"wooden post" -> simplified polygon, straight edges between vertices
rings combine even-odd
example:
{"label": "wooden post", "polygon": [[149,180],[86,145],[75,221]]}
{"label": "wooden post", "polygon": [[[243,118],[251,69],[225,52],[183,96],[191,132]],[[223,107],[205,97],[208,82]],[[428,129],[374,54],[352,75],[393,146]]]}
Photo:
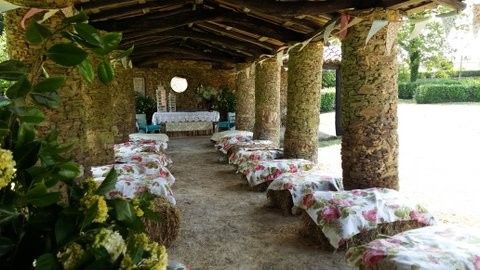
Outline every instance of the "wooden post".
{"label": "wooden post", "polygon": [[367,36],[374,20],[387,20],[387,13],[383,10],[377,10],[367,13],[359,13],[354,15],[363,17],[363,21],[348,29],[348,34],[342,43],[342,113],[344,133],[342,140],[342,163],[345,189],[358,189],[374,187],[381,187],[399,189],[398,176],[397,95],[397,81],[396,52],[395,46],[389,54],[386,49],[386,41],[389,33],[391,39],[396,37],[396,29],[385,27],[373,36],[369,42],[365,44]]}
{"label": "wooden post", "polygon": [[254,137],[255,139],[266,140],[270,140],[274,142],[274,144],[279,144],[280,123],[280,88],[281,76],[280,71],[282,63],[282,53],[280,53],[275,57],[264,60],[256,65],[255,96],[255,114]]}
{"label": "wooden post", "polygon": [[316,162],[318,150],[318,132],[320,117],[320,92],[322,84],[323,46],[323,42],[311,42],[303,48],[298,46],[290,50],[288,66],[288,80],[287,121],[285,134],[284,147],[285,157],[290,158],[301,158],[310,160]]}
{"label": "wooden post", "polygon": [[236,89],[235,95],[236,99],[236,129],[239,130],[253,131],[255,123],[255,65],[252,63],[245,64],[237,64]]}

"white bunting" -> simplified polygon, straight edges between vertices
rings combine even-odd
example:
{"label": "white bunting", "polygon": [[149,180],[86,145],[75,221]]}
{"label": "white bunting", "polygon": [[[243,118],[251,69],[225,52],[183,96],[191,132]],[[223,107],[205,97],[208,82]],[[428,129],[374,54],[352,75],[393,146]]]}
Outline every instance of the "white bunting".
{"label": "white bunting", "polygon": [[16,9],[21,7],[16,5],[15,5],[8,2],[4,0],[0,0],[0,13],[3,13],[7,11],[8,11]]}
{"label": "white bunting", "polygon": [[336,21],[333,22],[326,26],[324,33],[324,40],[325,44],[327,43],[329,39],[332,32],[336,25]]}
{"label": "white bunting", "polygon": [[427,24],[431,22],[432,18],[425,18],[425,19],[417,21],[415,24],[414,30],[412,32],[409,37],[409,39],[412,39],[418,36],[427,25]]}
{"label": "white bunting", "polygon": [[53,16],[60,10],[58,9],[51,9],[53,10],[48,10],[44,15],[42,19],[39,23],[42,23],[46,21]]}
{"label": "white bunting", "polygon": [[372,37],[379,31],[388,24],[388,21],[384,20],[376,20],[374,21],[373,21],[372,25],[366,39],[365,44],[367,44]]}

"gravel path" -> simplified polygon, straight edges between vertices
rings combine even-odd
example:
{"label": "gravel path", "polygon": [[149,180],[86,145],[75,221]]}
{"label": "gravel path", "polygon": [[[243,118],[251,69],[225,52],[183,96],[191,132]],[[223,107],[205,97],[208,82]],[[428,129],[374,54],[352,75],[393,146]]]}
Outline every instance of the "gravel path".
{"label": "gravel path", "polygon": [[172,172],[177,180],[174,190],[178,205],[182,215],[181,233],[179,239],[169,251],[169,257],[184,262],[196,269],[350,269],[345,264],[342,253],[334,254],[322,251],[312,244],[300,238],[297,230],[301,225],[300,217],[284,217],[280,213],[266,207],[267,200],[265,194],[250,191],[238,175],[235,175],[231,166],[217,163],[217,155],[212,145],[206,137],[172,139],[169,145],[170,153],[175,163]]}

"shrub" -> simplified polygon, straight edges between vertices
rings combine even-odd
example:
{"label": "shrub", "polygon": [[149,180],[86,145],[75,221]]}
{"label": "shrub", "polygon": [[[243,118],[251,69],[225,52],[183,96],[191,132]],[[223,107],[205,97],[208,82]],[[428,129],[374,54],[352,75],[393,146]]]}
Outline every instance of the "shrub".
{"label": "shrub", "polygon": [[416,83],[399,83],[398,88],[398,97],[401,99],[412,99],[417,85]]}
{"label": "shrub", "polygon": [[320,109],[321,112],[327,112],[334,111],[335,107],[335,90],[331,91],[327,90],[321,94]]}
{"label": "shrub", "polygon": [[326,88],[335,87],[336,85],[336,71],[334,70],[324,70],[322,74],[322,88]]}
{"label": "shrub", "polygon": [[469,92],[470,88],[466,85],[442,85],[435,84],[431,85],[420,85],[415,93],[415,99],[417,103],[422,104],[438,103],[451,102],[462,102],[473,101]]}
{"label": "shrub", "polygon": [[462,81],[458,80],[448,79],[422,79],[414,82],[400,83],[399,82],[398,89],[398,97],[401,99],[412,99],[414,96],[414,94],[419,86],[424,85],[438,84],[439,85],[458,85],[462,84]]}

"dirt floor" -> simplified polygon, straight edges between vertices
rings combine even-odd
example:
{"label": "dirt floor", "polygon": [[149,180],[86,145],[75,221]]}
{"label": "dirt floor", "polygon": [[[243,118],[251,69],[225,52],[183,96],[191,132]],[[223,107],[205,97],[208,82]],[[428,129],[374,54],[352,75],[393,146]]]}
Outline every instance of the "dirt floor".
{"label": "dirt floor", "polygon": [[169,144],[169,152],[174,162],[172,172],[177,179],[174,189],[177,204],[182,214],[181,236],[169,251],[169,258],[185,263],[195,269],[342,269],[350,269],[346,264],[341,253],[324,252],[299,236],[298,230],[301,226],[300,217],[286,217],[267,207],[266,194],[249,191],[248,186],[234,171],[230,165],[217,163],[218,156],[208,137],[173,138]]}

